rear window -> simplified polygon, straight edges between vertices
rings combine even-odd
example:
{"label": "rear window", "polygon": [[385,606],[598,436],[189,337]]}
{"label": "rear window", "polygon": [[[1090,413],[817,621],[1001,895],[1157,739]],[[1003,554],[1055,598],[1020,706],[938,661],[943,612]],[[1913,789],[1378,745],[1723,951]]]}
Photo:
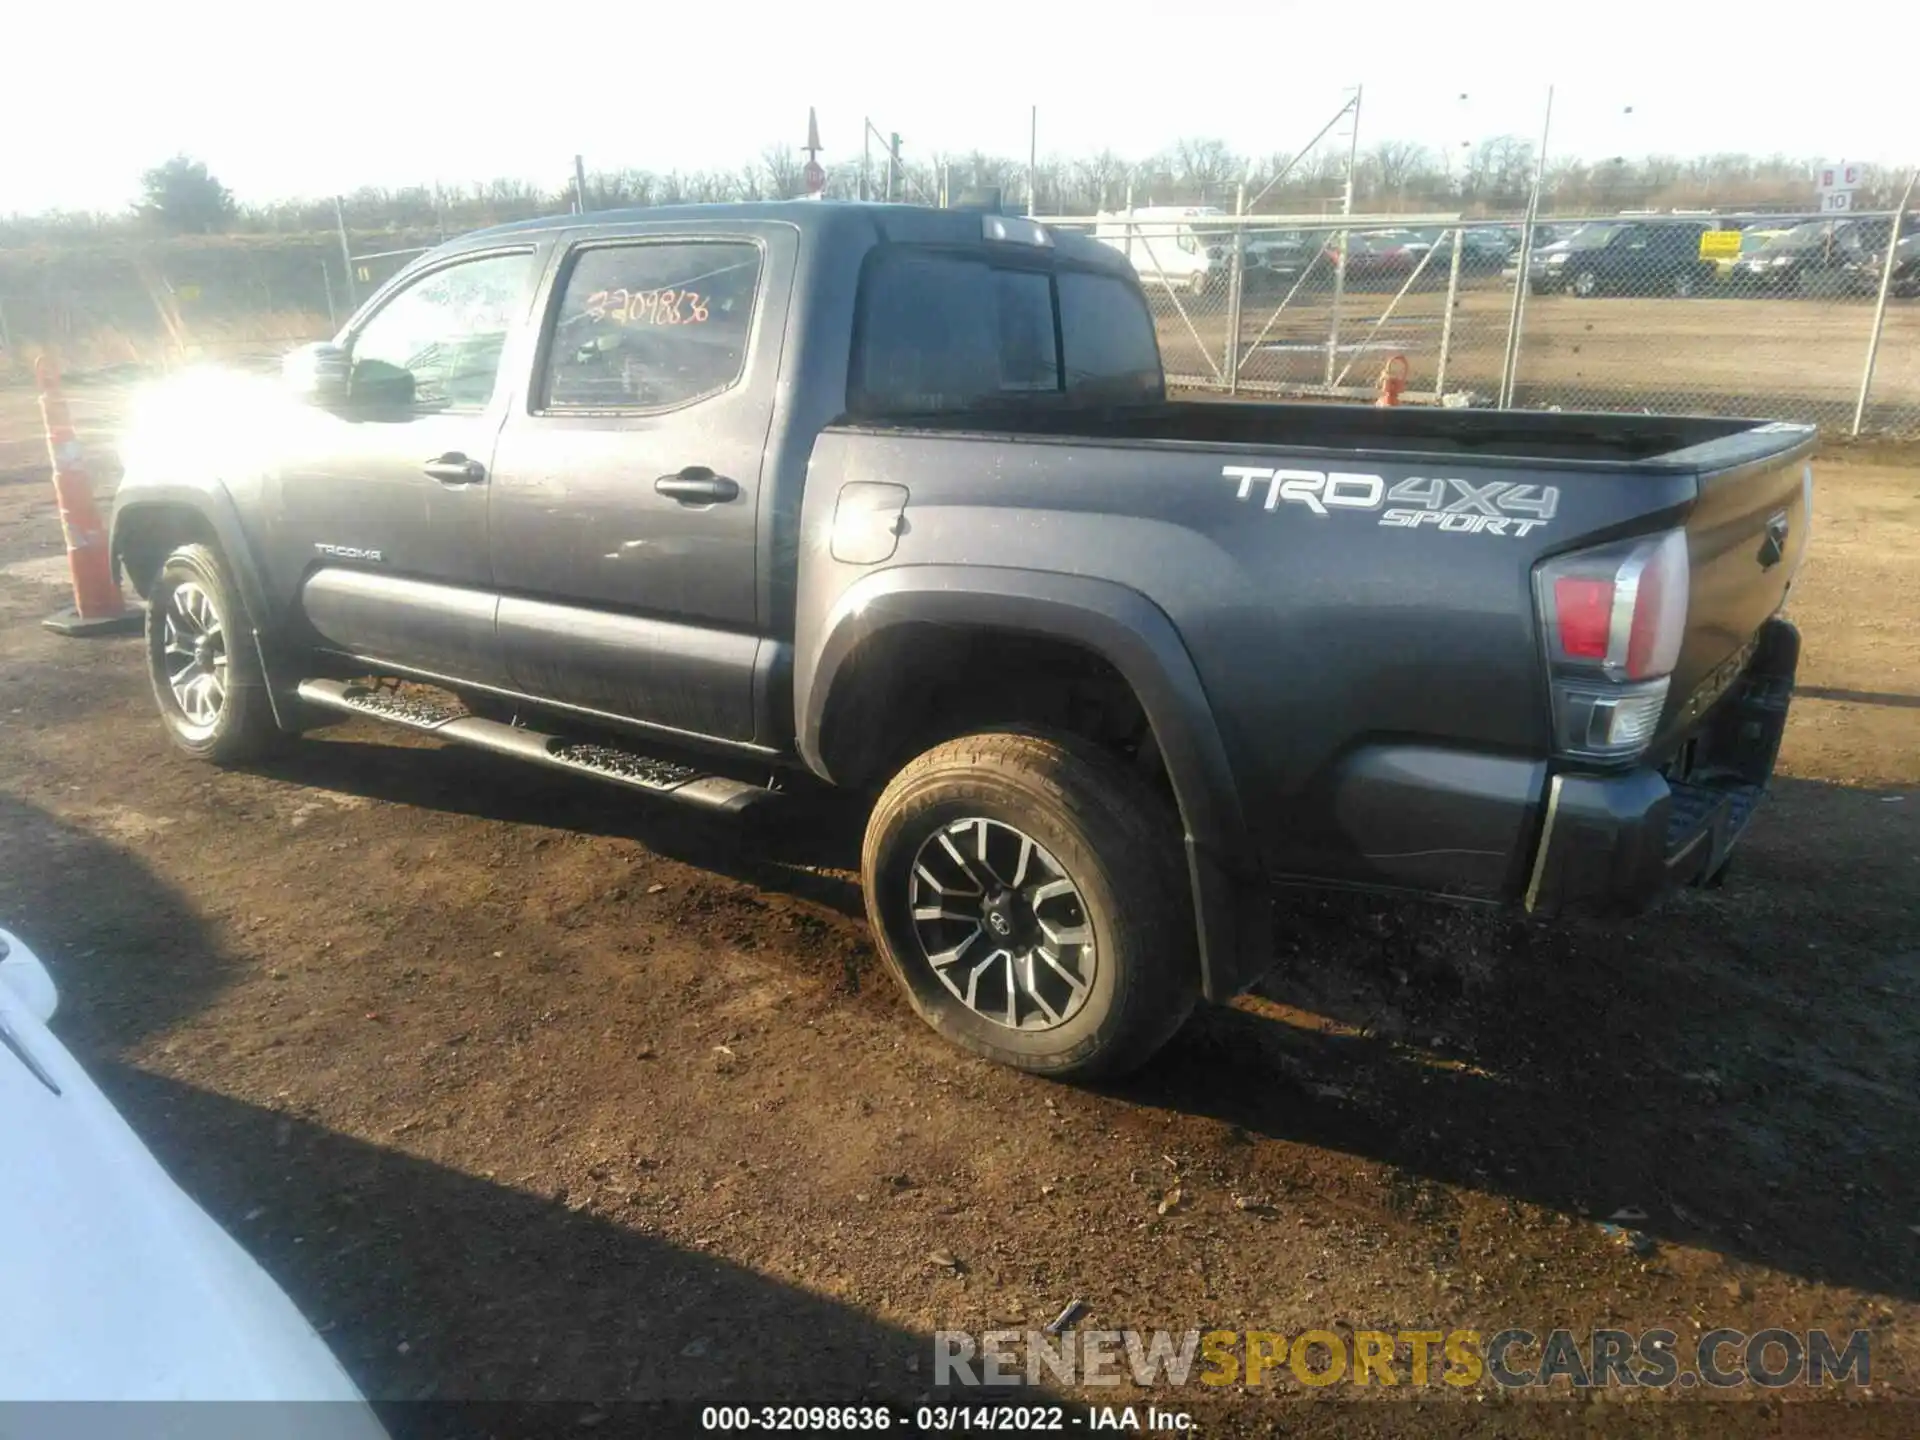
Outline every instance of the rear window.
{"label": "rear window", "polygon": [[849,381],[849,404],[856,413],[877,415],[939,413],[1067,398],[1092,403],[1160,398],[1160,368],[1152,321],[1137,291],[1120,279],[1075,271],[1058,273],[994,265],[982,258],[900,248],[881,251],[869,266],[862,283],[856,344]]}

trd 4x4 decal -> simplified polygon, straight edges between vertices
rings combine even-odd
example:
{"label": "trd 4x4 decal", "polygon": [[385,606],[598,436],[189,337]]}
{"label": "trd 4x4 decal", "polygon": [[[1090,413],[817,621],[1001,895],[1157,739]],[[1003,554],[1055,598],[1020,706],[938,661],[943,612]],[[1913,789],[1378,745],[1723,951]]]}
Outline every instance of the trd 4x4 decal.
{"label": "trd 4x4 decal", "polygon": [[1337,510],[1379,512],[1378,525],[1387,528],[1432,528],[1448,534],[1483,534],[1523,537],[1555,518],[1559,496],[1558,486],[1500,481],[1477,482],[1455,477],[1408,477],[1388,487],[1383,477],[1374,474],[1234,465],[1225,465],[1221,474],[1237,482],[1236,500],[1249,501],[1264,493],[1264,509],[1272,511],[1284,503],[1301,505],[1316,516],[1325,517]]}

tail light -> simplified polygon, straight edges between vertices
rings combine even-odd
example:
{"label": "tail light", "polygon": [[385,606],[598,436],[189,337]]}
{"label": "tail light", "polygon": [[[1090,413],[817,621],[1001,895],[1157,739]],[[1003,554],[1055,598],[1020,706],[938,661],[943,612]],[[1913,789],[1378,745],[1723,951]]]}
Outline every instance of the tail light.
{"label": "tail light", "polygon": [[1572,553],[1546,561],[1535,570],[1535,589],[1549,667],[1556,748],[1562,755],[1595,760],[1631,759],[1643,752],[1657,729],[1686,627],[1690,572],[1685,532],[1673,532]]}

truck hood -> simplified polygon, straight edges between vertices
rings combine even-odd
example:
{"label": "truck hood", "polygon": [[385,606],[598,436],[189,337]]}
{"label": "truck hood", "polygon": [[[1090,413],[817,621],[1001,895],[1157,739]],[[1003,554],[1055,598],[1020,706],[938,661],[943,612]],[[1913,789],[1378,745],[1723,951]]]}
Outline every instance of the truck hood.
{"label": "truck hood", "polygon": [[[385,1434],[337,1360],[270,1277],[178,1187],[47,1026],[57,998],[44,966],[15,935],[0,933],[0,1228],[0,1401],[326,1401],[326,1433],[372,1440]],[[294,1411],[275,1424],[277,1434],[299,1429]],[[162,1433],[167,1421],[143,1422],[140,1433]]]}

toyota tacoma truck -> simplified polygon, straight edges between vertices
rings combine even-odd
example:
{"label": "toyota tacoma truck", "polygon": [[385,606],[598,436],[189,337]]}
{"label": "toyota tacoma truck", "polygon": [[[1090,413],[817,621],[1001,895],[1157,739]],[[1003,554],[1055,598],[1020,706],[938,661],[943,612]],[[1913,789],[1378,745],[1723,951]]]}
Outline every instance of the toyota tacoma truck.
{"label": "toyota tacoma truck", "polygon": [[822,782],[871,796],[860,874],[875,941],[917,1012],[945,1036],[992,1060],[1056,1076],[1114,1073],[1146,1060],[1202,998],[1232,998],[1270,963],[1275,887],[1303,884],[1402,892],[1554,912],[1633,912],[1670,886],[1715,879],[1769,780],[1790,700],[1799,640],[1780,612],[1809,537],[1812,429],[1737,419],[1168,401],[1150,308],[1126,259],[1097,241],[994,212],[800,202],[571,215],[492,229],[438,247],[374,294],[331,342],[294,352],[281,376],[179,378],[144,404],[129,433],[110,532],[115,559],[147,603],[147,662],[166,733],[187,755],[232,764],[323,719],[359,715],[684,804],[740,812]]}

